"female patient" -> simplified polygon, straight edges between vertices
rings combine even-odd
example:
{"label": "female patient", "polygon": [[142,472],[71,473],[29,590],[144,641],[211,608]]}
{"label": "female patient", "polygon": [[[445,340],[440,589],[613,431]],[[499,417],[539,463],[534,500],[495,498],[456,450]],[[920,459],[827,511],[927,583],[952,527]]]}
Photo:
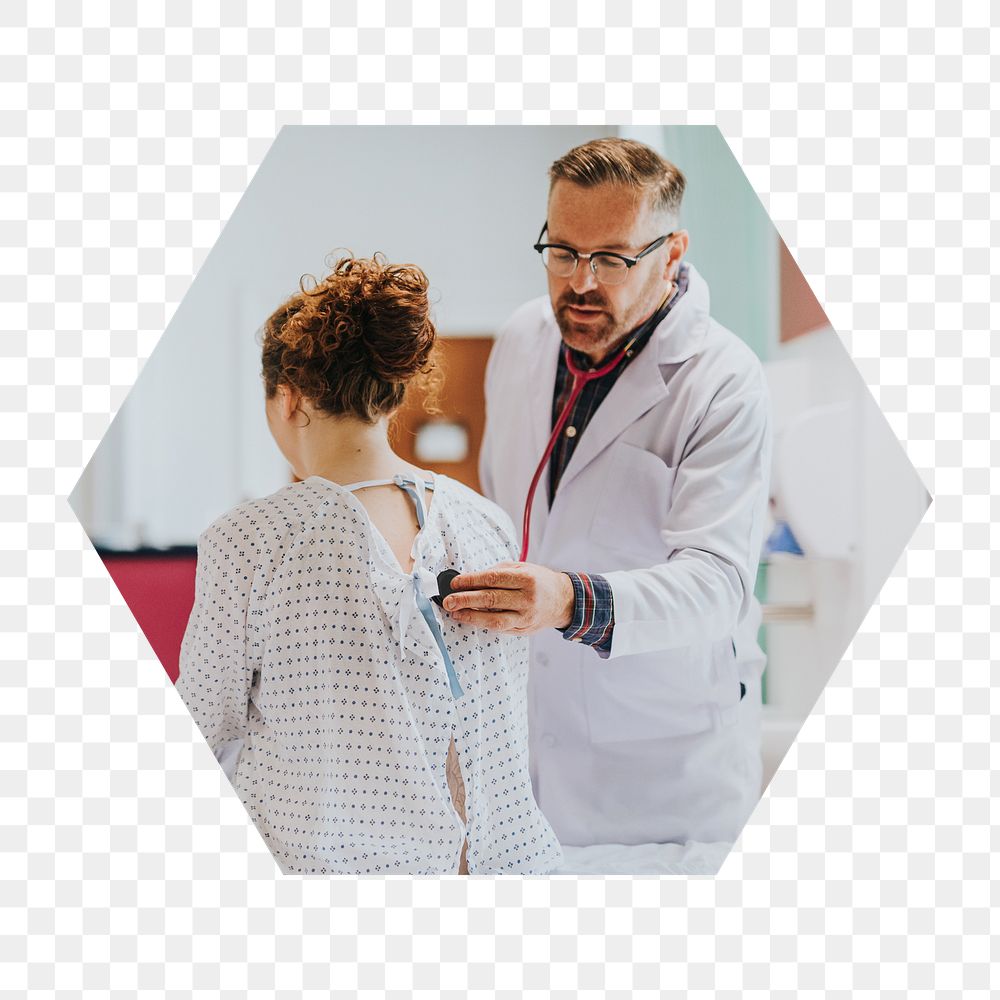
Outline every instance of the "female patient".
{"label": "female patient", "polygon": [[182,646],[178,690],[284,872],[310,874],[550,873],[562,860],[558,843],[532,798],[527,763],[527,640],[471,628],[439,615],[427,597],[438,594],[437,575],[444,570],[466,571],[517,558],[511,523],[500,510],[456,481],[412,467],[394,454],[387,440],[387,424],[413,378],[428,371],[435,330],[429,316],[426,278],[417,267],[389,265],[379,259],[340,259],[326,279],[286,301],[264,325],[263,364],[267,416],[272,435],[299,480],[266,498],[242,504],[217,520],[199,539],[196,600]]}

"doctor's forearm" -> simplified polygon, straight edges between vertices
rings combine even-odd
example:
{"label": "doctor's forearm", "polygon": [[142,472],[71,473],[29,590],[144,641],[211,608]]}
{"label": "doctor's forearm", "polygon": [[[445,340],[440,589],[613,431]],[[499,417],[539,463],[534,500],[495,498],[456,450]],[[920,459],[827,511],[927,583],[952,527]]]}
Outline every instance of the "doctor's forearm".
{"label": "doctor's forearm", "polygon": [[614,593],[614,640],[612,656],[657,649],[671,649],[717,641],[731,636],[749,605],[749,597],[741,575],[733,565],[702,552],[691,558],[676,558],[670,562],[645,569],[612,572],[605,575]]}

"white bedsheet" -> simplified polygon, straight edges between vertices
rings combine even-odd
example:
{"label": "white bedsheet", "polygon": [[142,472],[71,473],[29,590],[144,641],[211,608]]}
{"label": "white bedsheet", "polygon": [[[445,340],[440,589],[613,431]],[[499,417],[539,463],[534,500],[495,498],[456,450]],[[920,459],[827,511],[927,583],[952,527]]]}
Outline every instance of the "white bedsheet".
{"label": "white bedsheet", "polygon": [[584,847],[563,847],[564,865],[553,874],[578,876],[599,875],[671,876],[715,876],[733,845],[727,843],[707,843],[689,842],[685,844],[599,845]]}

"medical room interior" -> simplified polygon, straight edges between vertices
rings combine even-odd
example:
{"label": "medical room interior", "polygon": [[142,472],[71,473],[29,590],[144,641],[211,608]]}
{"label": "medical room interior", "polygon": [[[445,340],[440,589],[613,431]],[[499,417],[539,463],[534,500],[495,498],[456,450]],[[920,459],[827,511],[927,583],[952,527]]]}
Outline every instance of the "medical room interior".
{"label": "medical room interior", "polygon": [[197,536],[221,513],[243,500],[269,494],[292,480],[290,471],[270,438],[264,416],[257,331],[272,309],[297,288],[301,275],[323,273],[325,259],[339,249],[417,264],[428,274],[445,378],[435,414],[413,393],[398,418],[394,440],[404,459],[478,487],[476,459],[483,426],[483,373],[493,338],[512,310],[546,291],[545,273],[532,246],[545,215],[548,164],[573,146],[604,134],[643,140],[682,168],[688,180],[681,221],[691,236],[688,256],[709,283],[714,317],[747,342],[764,364],[772,401],[775,440],[769,526],[756,587],[764,612],[761,640],[767,654],[763,739],[765,787],[815,704],[927,506],[927,494],[721,133],[714,126],[551,127],[287,127],[279,134],[75,488],[71,504],[169,677],[176,680],[180,643],[193,600]]}

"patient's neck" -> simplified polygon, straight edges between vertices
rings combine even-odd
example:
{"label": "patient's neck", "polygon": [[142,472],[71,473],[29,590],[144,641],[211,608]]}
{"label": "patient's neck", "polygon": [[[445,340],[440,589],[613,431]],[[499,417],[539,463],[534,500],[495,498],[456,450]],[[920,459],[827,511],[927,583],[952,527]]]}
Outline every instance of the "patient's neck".
{"label": "patient's neck", "polygon": [[307,425],[299,428],[296,473],[301,479],[316,475],[343,485],[366,480],[390,478],[397,473],[413,471],[413,467],[398,457],[390,446],[387,438],[388,418],[382,418],[374,424],[368,424],[354,417],[325,415],[313,411]]}

